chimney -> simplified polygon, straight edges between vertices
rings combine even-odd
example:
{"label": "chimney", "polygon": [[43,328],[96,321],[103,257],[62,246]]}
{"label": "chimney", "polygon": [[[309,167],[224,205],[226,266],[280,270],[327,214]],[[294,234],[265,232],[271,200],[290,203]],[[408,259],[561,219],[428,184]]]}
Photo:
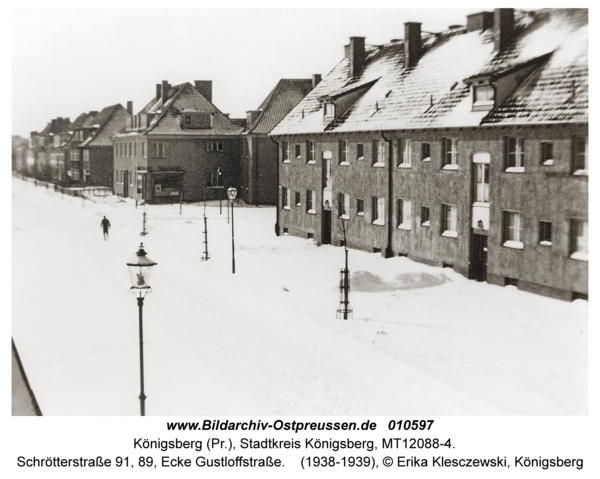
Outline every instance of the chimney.
{"label": "chimney", "polygon": [[250,110],[246,112],[246,124],[247,128],[250,128],[258,118],[261,113],[261,110]]}
{"label": "chimney", "polygon": [[410,68],[416,66],[421,56],[421,23],[411,22],[407,22],[403,25],[405,26],[404,43],[404,58],[405,68]]}
{"label": "chimney", "polygon": [[162,101],[163,107],[168,99],[168,98],[170,86],[168,82],[168,81],[163,80],[162,83],[162,96],[161,94]]}
{"label": "chimney", "polygon": [[349,58],[350,62],[350,75],[354,77],[358,76],[360,73],[364,64],[365,58],[365,37],[350,37],[350,44],[345,47],[345,58]]}
{"label": "chimney", "polygon": [[312,88],[314,89],[321,81],[321,74],[313,74],[312,77]]}
{"label": "chimney", "polygon": [[484,31],[493,28],[494,18],[493,12],[481,12],[473,14],[467,16],[467,33],[478,31]]}
{"label": "chimney", "polygon": [[210,102],[212,103],[212,82],[211,80],[205,81],[195,80],[195,86],[196,90]]}
{"label": "chimney", "polygon": [[161,84],[156,84],[156,96],[155,94],[156,101],[159,101],[161,98],[162,87]]}
{"label": "chimney", "polygon": [[132,101],[127,101],[127,111],[131,114],[133,114],[133,105]]}
{"label": "chimney", "polygon": [[494,30],[493,34],[494,38],[494,52],[500,52],[505,51],[512,42],[514,35],[514,9],[494,9],[494,24],[493,26]]}

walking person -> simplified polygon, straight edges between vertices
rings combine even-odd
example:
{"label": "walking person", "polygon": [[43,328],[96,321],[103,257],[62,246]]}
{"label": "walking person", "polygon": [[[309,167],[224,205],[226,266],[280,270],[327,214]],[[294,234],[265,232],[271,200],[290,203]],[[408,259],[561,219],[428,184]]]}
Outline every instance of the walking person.
{"label": "walking person", "polygon": [[101,226],[103,229],[104,239],[106,242],[106,240],[108,236],[108,232],[110,228],[110,221],[104,216],[102,221],[101,222]]}

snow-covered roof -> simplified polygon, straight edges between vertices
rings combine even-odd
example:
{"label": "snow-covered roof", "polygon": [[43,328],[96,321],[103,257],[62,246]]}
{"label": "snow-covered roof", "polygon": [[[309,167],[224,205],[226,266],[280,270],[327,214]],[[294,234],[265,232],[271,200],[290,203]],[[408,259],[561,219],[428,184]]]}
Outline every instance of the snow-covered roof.
{"label": "snow-covered roof", "polygon": [[[270,134],[276,135],[314,133],[329,131],[342,132],[419,128],[456,127],[495,124],[550,122],[588,122],[588,30],[587,9],[547,9],[530,12],[515,12],[515,36],[509,46],[501,52],[494,52],[493,30],[467,32],[463,27],[434,35],[422,34],[421,56],[415,67],[404,67],[404,41],[366,47],[364,67],[356,77],[351,76],[349,58],[343,59],[279,124]],[[473,111],[470,79],[483,76],[501,76],[529,64],[534,66],[532,71],[502,104],[491,111]],[[322,99],[342,94],[373,82],[342,116],[328,123],[324,121]]]}

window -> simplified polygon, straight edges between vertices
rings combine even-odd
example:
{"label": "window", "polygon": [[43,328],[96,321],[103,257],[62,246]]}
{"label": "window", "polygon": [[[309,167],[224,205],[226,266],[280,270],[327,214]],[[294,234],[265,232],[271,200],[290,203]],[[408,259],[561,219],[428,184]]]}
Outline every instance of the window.
{"label": "window", "polygon": [[306,209],[307,213],[309,213],[314,214],[315,212],[316,194],[316,190],[307,190],[306,193]]}
{"label": "window", "polygon": [[191,116],[192,115],[185,115],[184,118],[184,122],[186,127],[190,127],[192,123]]}
{"label": "window", "polygon": [[588,168],[588,137],[578,136],[573,138],[573,169],[574,173],[587,174]]}
{"label": "window", "polygon": [[473,106],[476,107],[480,106],[487,107],[493,107],[494,103],[494,88],[489,85],[484,85],[482,86],[474,86],[474,102]]}
{"label": "window", "polygon": [[142,144],[142,157],[146,158],[146,144],[144,141]]}
{"label": "window", "polygon": [[163,157],[165,158],[169,156],[169,143],[157,142],[156,145],[156,157]]}
{"label": "window", "polygon": [[443,162],[444,164],[443,169],[450,170],[458,169],[458,140],[455,138],[445,138],[443,142],[444,153],[443,156]]}
{"label": "window", "polygon": [[338,216],[343,219],[349,219],[349,194],[339,193],[338,194]]}
{"label": "window", "polygon": [[311,163],[311,164],[315,163],[316,158],[315,153],[315,142],[309,140],[307,143],[307,163]]}
{"label": "window", "polygon": [[552,245],[552,223],[544,221],[539,221],[539,243],[543,245]]}
{"label": "window", "polygon": [[511,212],[505,211],[503,221],[503,233],[504,237],[503,242],[503,246],[520,249],[523,249],[522,234],[522,223],[521,214],[517,212]]}
{"label": "window", "polygon": [[553,143],[549,142],[541,142],[541,164],[546,166],[550,166],[554,164],[553,147]]}
{"label": "window", "polygon": [[290,162],[290,143],[286,141],[284,141],[282,145],[283,155],[283,162]]}
{"label": "window", "polygon": [[137,194],[140,195],[142,194],[143,176],[144,175],[138,174],[137,177]]}
{"label": "window", "polygon": [[407,230],[411,229],[411,221],[412,205],[411,201],[403,199],[399,199],[397,202],[398,206],[398,228]]}
{"label": "window", "polygon": [[348,141],[342,139],[339,143],[339,164],[342,165],[349,165],[348,146]]}
{"label": "window", "polygon": [[73,172],[73,180],[77,180],[77,182],[80,178],[80,171],[78,169],[74,169]]}
{"label": "window", "polygon": [[79,156],[79,151],[77,150],[70,150],[70,161],[75,162],[79,161],[80,157]]}
{"label": "window", "polygon": [[332,103],[324,103],[324,119],[326,120],[330,120],[335,118],[335,105]]}
{"label": "window", "polygon": [[586,220],[572,219],[570,223],[570,257],[579,260],[588,260],[588,223]]}
{"label": "window", "polygon": [[474,166],[476,171],[475,176],[475,202],[482,203],[489,203],[489,164],[483,163],[476,163]]}
{"label": "window", "polygon": [[458,237],[457,228],[457,207],[453,205],[443,204],[442,207],[442,236],[453,237]]}
{"label": "window", "polygon": [[506,139],[506,172],[520,172],[524,171],[524,139],[511,137]]}
{"label": "window", "polygon": [[411,167],[411,155],[412,151],[410,139],[399,139],[398,142],[398,167]]}
{"label": "window", "polygon": [[300,192],[296,192],[295,194],[296,206],[301,206],[301,196]]}
{"label": "window", "polygon": [[207,175],[207,187],[212,188],[222,188],[223,184],[222,173],[220,168],[217,168],[216,172],[211,173]]}
{"label": "window", "polygon": [[378,225],[385,225],[385,199],[382,197],[372,197],[372,223]]}
{"label": "window", "polygon": [[86,167],[86,165],[85,165],[87,162],[88,166],[87,166],[89,169],[89,149],[88,151],[87,149],[83,151],[83,157],[84,167]]}
{"label": "window", "polygon": [[421,209],[421,216],[420,218],[421,226],[430,226],[430,211],[429,207],[422,206]]}
{"label": "window", "polygon": [[282,187],[282,208],[285,209],[290,209],[290,191],[287,187]]}
{"label": "window", "polygon": [[357,211],[357,215],[362,216],[364,216],[364,203],[363,199],[357,199],[356,207]]}
{"label": "window", "polygon": [[422,142],[424,143],[421,143],[421,161],[430,161],[431,153],[431,147],[430,143],[426,142]]}
{"label": "window", "polygon": [[300,144],[296,144],[295,147],[295,157],[297,158],[301,158],[301,146]]}
{"label": "window", "polygon": [[373,166],[384,166],[385,162],[384,154],[385,150],[384,139],[378,139],[374,141]]}
{"label": "window", "polygon": [[364,158],[364,146],[362,143],[358,143],[357,146],[357,160],[363,160]]}
{"label": "window", "polygon": [[223,151],[223,143],[221,142],[207,142],[207,151]]}

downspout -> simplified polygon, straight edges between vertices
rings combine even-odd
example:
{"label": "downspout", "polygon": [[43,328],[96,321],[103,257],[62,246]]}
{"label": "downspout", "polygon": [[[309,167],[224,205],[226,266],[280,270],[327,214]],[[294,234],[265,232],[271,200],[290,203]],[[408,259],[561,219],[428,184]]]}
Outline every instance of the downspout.
{"label": "downspout", "polygon": [[275,145],[276,143],[276,163],[277,167],[276,172],[276,184],[277,182],[276,191],[276,217],[275,232],[276,236],[279,236],[280,227],[279,224],[279,170],[279,143],[273,139],[273,136],[268,136]]}
{"label": "downspout", "polygon": [[393,168],[392,161],[393,157],[392,152],[392,141],[386,138],[383,131],[381,131],[381,136],[388,144],[388,149],[389,153],[388,158],[388,203],[387,240],[387,244],[385,252],[385,258],[389,258],[393,256],[392,245],[393,221]]}

